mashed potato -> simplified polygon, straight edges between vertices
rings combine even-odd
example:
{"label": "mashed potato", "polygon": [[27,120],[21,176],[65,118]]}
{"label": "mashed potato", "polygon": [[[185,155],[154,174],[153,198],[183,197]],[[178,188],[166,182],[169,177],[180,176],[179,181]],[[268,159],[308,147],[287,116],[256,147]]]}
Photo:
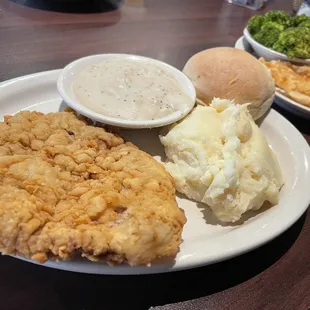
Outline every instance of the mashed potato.
{"label": "mashed potato", "polygon": [[214,99],[210,106],[197,106],[190,115],[170,128],[167,134],[160,136],[160,140],[164,146],[168,161],[165,166],[175,180],[177,190],[192,199],[209,205],[219,220],[226,222],[234,222],[240,219],[243,213],[252,209],[257,210],[268,200],[272,205],[277,204],[279,197],[279,191],[283,183],[281,172],[277,159],[269,147],[263,134],[254,122],[247,109],[246,105],[237,105],[228,100]]}

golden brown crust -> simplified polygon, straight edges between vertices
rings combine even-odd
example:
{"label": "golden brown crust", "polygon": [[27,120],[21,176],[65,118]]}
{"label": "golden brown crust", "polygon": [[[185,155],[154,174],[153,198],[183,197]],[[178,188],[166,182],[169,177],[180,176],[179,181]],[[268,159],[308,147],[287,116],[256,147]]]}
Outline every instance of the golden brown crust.
{"label": "golden brown crust", "polygon": [[74,114],[65,112],[45,114],[34,112],[21,112],[14,116],[6,116],[4,122],[0,124],[0,248],[3,254],[18,254],[43,262],[52,257],[56,259],[69,259],[78,254],[91,260],[106,260],[112,263],[127,262],[131,265],[148,264],[157,257],[175,255],[181,242],[181,232],[186,220],[183,213],[176,204],[173,181],[162,165],[130,143],[125,143],[121,137],[107,132],[102,128],[87,126],[86,121],[78,119]]}
{"label": "golden brown crust", "polygon": [[310,107],[310,66],[302,66],[294,65],[288,62],[274,61],[267,62],[262,58],[259,60],[268,68],[269,68],[275,81],[277,87],[281,88],[289,97],[298,102],[306,106]]}
{"label": "golden brown crust", "polygon": [[268,109],[272,103],[275,91],[275,86],[272,78],[269,72],[258,60],[248,53],[238,49],[227,47],[220,47],[206,50],[198,53],[191,57],[186,64],[183,71],[192,81],[196,89],[198,100],[203,103],[209,104],[214,97],[224,99],[235,100],[235,103],[241,104],[250,103],[249,110],[253,118],[257,119],[263,115]]}

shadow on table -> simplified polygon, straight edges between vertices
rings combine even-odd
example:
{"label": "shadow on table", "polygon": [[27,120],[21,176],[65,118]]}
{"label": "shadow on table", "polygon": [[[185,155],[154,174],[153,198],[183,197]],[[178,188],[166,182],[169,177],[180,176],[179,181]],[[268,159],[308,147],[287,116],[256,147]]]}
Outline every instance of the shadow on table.
{"label": "shadow on table", "polygon": [[260,248],[249,253],[221,263],[191,270],[173,273],[145,276],[102,276],[73,273],[50,269],[34,265],[8,257],[1,257],[0,268],[1,279],[5,279],[0,282],[0,291],[1,303],[6,306],[6,310],[12,310],[19,309],[25,302],[30,306],[22,309],[40,310],[39,309],[75,310],[146,309],[153,306],[174,303],[209,295],[229,288],[245,281],[257,275],[268,268],[280,259],[293,244],[297,238],[303,226],[306,216],[306,212],[292,227],[276,239]]}
{"label": "shadow on table", "polygon": [[118,9],[123,3],[123,0],[9,0],[9,1],[25,6],[37,9],[52,11],[58,12],[71,13],[83,13],[81,14],[90,13],[99,13],[111,11]]}

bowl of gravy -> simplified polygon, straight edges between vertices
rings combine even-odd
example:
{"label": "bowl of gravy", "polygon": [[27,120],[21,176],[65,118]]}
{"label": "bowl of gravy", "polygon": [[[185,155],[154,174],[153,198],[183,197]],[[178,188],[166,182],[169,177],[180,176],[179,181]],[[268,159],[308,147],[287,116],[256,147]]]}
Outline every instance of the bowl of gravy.
{"label": "bowl of gravy", "polygon": [[100,123],[125,128],[151,128],[164,126],[176,122],[185,116],[193,109],[196,99],[195,89],[191,81],[179,70],[163,62],[146,57],[127,54],[102,54],[85,57],[72,62],[62,70],[57,83],[58,90],[65,103],[80,114]]}

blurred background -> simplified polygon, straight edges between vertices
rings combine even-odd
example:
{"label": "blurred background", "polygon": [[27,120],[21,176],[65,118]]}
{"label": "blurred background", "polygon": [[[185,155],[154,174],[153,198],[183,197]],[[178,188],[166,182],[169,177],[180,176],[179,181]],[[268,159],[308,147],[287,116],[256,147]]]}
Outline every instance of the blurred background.
{"label": "blurred background", "polygon": [[[26,6],[44,10],[48,10],[61,12],[74,13],[89,13],[106,12],[114,10],[120,8],[123,3],[128,1],[124,0],[10,0],[13,2]],[[131,0],[134,2],[141,2],[144,0]]]}

